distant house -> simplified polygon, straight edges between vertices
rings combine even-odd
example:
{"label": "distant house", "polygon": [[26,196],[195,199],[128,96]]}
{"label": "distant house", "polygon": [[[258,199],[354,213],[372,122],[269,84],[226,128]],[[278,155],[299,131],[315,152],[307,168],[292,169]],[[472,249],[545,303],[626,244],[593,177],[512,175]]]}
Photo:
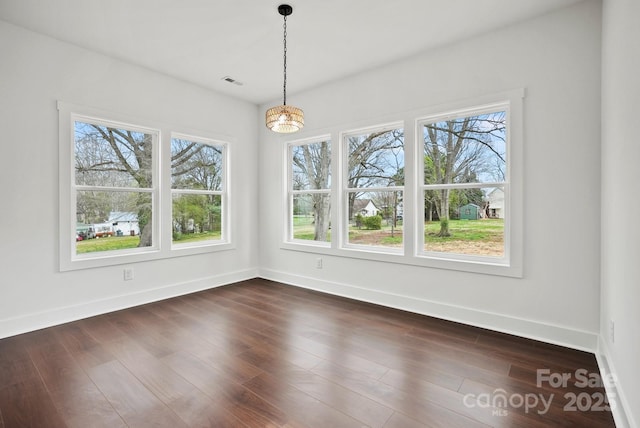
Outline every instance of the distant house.
{"label": "distant house", "polygon": [[496,188],[487,195],[488,206],[485,214],[490,218],[504,218],[504,191],[500,188]]}
{"label": "distant house", "polygon": [[138,218],[136,213],[130,212],[110,212],[108,222],[112,225],[113,229],[117,235],[139,235],[140,233]]}
{"label": "distant house", "polygon": [[355,199],[353,206],[353,212],[354,216],[359,214],[365,217],[374,216],[378,214],[380,210],[377,207],[372,200],[368,199]]}
{"label": "distant house", "polygon": [[396,209],[396,218],[399,219],[403,219],[404,210],[403,205],[403,201],[400,201],[397,206]]}
{"label": "distant house", "polygon": [[473,203],[469,203],[459,208],[459,218],[465,220],[477,220],[481,218],[481,207]]}

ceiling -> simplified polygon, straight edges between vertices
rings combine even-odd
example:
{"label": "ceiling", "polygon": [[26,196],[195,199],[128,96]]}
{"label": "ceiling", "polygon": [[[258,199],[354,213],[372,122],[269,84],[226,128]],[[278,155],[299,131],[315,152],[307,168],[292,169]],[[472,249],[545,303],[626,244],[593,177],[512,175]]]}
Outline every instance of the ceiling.
{"label": "ceiling", "polygon": [[[276,10],[281,0],[0,0],[0,19],[58,39],[175,77],[188,82],[258,104],[281,98],[283,73],[283,19]],[[293,14],[287,18],[287,95],[294,100],[295,93],[407,57],[418,52],[464,39],[575,3],[580,0],[292,0]],[[222,79],[228,75],[243,85],[228,83]]]}

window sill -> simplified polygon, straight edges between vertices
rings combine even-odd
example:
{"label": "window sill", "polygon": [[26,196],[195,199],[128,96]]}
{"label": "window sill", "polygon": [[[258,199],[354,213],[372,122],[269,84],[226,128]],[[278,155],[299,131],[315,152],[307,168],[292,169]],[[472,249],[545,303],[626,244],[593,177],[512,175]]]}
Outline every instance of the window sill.
{"label": "window sill", "polygon": [[399,252],[391,252],[387,250],[353,248],[355,247],[333,248],[294,242],[283,242],[280,248],[284,250],[326,255],[376,262],[382,262],[429,268],[442,269],[472,273],[519,278],[523,278],[523,270],[521,265],[511,264],[503,259],[494,261],[474,259],[468,257],[445,254],[441,256],[427,255],[406,255]]}
{"label": "window sill", "polygon": [[112,266],[113,266],[172,258],[186,256],[211,253],[235,249],[235,245],[230,243],[191,246],[175,247],[168,251],[162,251],[155,249],[136,252],[115,252],[98,256],[83,255],[65,260],[60,260],[60,272]]}

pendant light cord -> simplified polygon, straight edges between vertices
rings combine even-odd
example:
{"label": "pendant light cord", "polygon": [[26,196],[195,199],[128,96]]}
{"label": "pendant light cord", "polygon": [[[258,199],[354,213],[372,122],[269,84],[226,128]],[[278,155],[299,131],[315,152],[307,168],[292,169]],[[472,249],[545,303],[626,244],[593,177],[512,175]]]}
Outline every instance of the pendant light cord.
{"label": "pendant light cord", "polygon": [[298,107],[287,105],[286,99],[287,79],[287,17],[292,14],[293,8],[287,4],[282,4],[278,6],[278,13],[284,18],[283,27],[283,92],[283,97],[282,104],[268,109],[265,114],[265,123],[268,129],[278,133],[291,133],[296,132],[303,128],[304,124],[304,112]]}
{"label": "pendant light cord", "polygon": [[284,48],[284,62],[283,60],[284,68],[283,66],[284,71],[283,88],[283,105],[286,105],[286,91],[287,75],[286,70],[287,72],[287,25],[286,20],[287,22],[287,17],[285,14],[284,19],[284,38],[283,42]]}

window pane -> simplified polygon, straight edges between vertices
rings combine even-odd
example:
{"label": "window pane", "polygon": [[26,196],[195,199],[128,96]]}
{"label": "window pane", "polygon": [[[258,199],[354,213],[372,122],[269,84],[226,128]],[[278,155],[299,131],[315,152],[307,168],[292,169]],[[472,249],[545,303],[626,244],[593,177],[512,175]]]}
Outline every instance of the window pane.
{"label": "window pane", "polygon": [[75,181],[77,185],[121,187],[148,188],[152,187],[152,167],[153,135],[121,128],[115,128],[76,121],[74,133],[75,151]]}
{"label": "window pane", "polygon": [[176,138],[172,138],[171,143],[172,189],[191,189],[214,190],[218,191],[222,190],[223,182],[223,146],[210,145]]}
{"label": "window pane", "polygon": [[220,240],[222,232],[222,197],[219,195],[191,194],[174,194],[172,200],[172,243],[185,243],[197,241],[216,240]]}
{"label": "window pane", "polygon": [[152,245],[152,193],[124,191],[120,192],[106,191],[78,191],[76,207],[77,216],[76,249],[77,254],[93,252],[108,251],[127,249],[139,247],[148,247]]}
{"label": "window pane", "polygon": [[349,225],[348,242],[352,244],[401,248],[403,241],[403,205],[402,201],[403,191],[389,191],[387,192],[348,192],[349,216]]}
{"label": "window pane", "polygon": [[331,184],[331,154],[329,141],[323,141],[317,143],[291,146],[292,154],[292,186],[293,190],[325,189],[329,189]]}
{"label": "window pane", "polygon": [[424,184],[505,182],[506,136],[506,113],[503,111],[426,124],[423,125],[424,149]]}
{"label": "window pane", "polygon": [[312,194],[297,194],[293,196],[293,215],[291,223],[293,239],[308,240],[330,242],[330,193],[314,193]]}
{"label": "window pane", "polygon": [[[491,188],[426,190],[424,194],[425,202],[424,251],[461,254],[470,255],[504,257],[504,192],[501,187]],[[448,215],[443,215],[441,208],[446,205]],[[449,202],[442,203],[443,199]]]}
{"label": "window pane", "polygon": [[347,135],[348,151],[348,180],[347,187],[352,188],[404,186],[404,136],[403,129],[393,129],[391,130],[381,131],[357,135]]}

